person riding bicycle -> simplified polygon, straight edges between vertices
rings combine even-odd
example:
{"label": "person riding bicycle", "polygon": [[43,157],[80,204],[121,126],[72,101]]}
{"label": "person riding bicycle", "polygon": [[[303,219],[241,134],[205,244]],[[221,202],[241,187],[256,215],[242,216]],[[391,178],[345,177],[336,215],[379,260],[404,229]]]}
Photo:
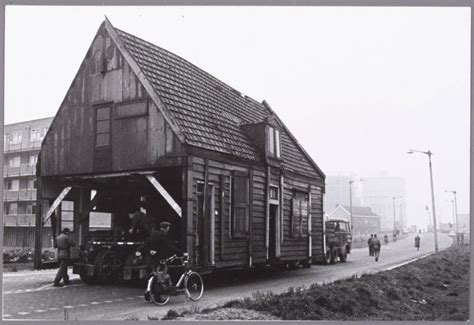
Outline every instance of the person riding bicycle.
{"label": "person riding bicycle", "polygon": [[[183,254],[180,249],[175,246],[172,242],[168,235],[171,224],[165,221],[160,223],[160,229],[158,230],[154,227],[148,239],[146,240],[145,245],[146,249],[150,252],[149,259],[149,266],[153,273],[160,264],[160,262],[174,255],[180,256],[184,255]],[[149,296],[150,294],[147,290],[145,293],[145,298],[148,302],[150,298]]]}

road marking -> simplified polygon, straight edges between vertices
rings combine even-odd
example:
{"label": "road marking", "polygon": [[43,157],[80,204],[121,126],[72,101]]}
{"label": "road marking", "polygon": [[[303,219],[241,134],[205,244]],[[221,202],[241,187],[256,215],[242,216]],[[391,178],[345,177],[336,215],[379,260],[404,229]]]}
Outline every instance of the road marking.
{"label": "road marking", "polygon": [[100,302],[92,302],[89,304],[93,305],[97,305],[102,303]]}
{"label": "road marking", "polygon": [[77,307],[85,307],[89,305],[86,304],[81,304],[77,305]]}
{"label": "road marking", "polygon": [[69,285],[61,287],[53,287],[50,283],[49,285],[37,288],[22,289],[16,290],[5,291],[3,294],[5,295],[10,294],[16,294],[25,293],[42,291],[49,290],[65,289],[70,287],[85,286],[85,284],[83,283],[78,283],[80,284]]}
{"label": "road marking", "polygon": [[50,308],[49,309],[49,310],[54,311],[60,310],[58,309],[60,308],[52,307]]}
{"label": "road marking", "polygon": [[429,253],[424,255],[407,261],[403,262],[391,267],[390,267],[385,270],[391,270],[402,266],[413,262],[426,257],[432,255],[432,252]]}
{"label": "road marking", "polygon": [[46,312],[46,310],[38,309],[39,310],[34,310],[35,312],[40,313]]}
{"label": "road marking", "polygon": [[135,297],[134,297],[128,297],[124,299],[131,300],[135,299]]}
{"label": "road marking", "polygon": [[106,300],[108,301],[102,301],[105,303],[111,303],[114,301],[110,300]]}
{"label": "road marking", "polygon": [[124,300],[125,299],[118,298],[114,300],[117,302],[119,302]]}
{"label": "road marking", "polygon": [[66,306],[63,306],[64,309],[70,309],[75,307],[73,306],[68,306],[70,305]]}
{"label": "road marking", "polygon": [[12,315],[8,314],[4,314],[3,317],[5,318],[12,317]]}
{"label": "road marking", "polygon": [[27,312],[19,312],[16,314],[23,315],[28,315],[31,313]]}

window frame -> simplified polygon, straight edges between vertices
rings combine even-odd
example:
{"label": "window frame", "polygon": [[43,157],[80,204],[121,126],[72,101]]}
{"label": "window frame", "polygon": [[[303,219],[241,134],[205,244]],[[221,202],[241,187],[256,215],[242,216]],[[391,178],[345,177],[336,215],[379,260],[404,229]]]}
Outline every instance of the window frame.
{"label": "window frame", "polygon": [[[133,100],[125,101],[118,103],[117,102],[114,106],[114,119],[118,120],[125,119],[141,117],[150,115],[149,114],[149,101],[145,99],[137,99]],[[145,107],[145,111],[143,112],[138,112],[128,115],[120,115],[118,110],[122,107],[129,105],[138,104],[139,104],[143,103]]]}
{"label": "window frame", "polygon": [[[113,107],[113,103],[105,103],[94,105],[95,113],[94,111],[95,116],[94,131],[94,149],[106,149],[111,147],[112,137],[112,121]],[[108,134],[108,143],[105,145],[98,145],[97,141],[98,139],[98,135]],[[108,121],[108,132],[98,132],[98,126],[99,122],[103,122]],[[99,120],[99,110],[108,108],[108,119],[100,118]]]}
{"label": "window frame", "polygon": [[[250,182],[248,173],[240,171],[233,171],[231,178],[231,189],[230,187],[231,195],[231,217],[230,230],[231,238],[238,239],[243,239],[248,238],[249,234],[249,222],[250,224],[249,215],[250,199],[249,195],[250,191]],[[245,191],[242,197],[246,200],[241,202],[236,202],[236,191],[241,193],[241,189],[235,189],[239,185],[235,178],[241,178],[245,179]],[[244,225],[243,229],[237,228],[240,223],[237,222],[237,209],[244,209]]]}
{"label": "window frame", "polygon": [[39,128],[31,128],[30,131],[29,138],[29,142],[34,142],[41,141],[41,129]]}
{"label": "window frame", "polygon": [[[304,191],[297,190],[293,190],[293,196],[291,202],[291,215],[290,230],[290,234],[292,238],[304,238],[308,237],[308,231],[303,231],[305,223],[307,229],[309,225],[310,205],[309,198],[309,193]],[[306,215],[303,214],[303,202],[306,202]],[[295,211],[295,200],[299,201],[297,211]],[[298,199],[297,196],[302,194],[305,200]]]}
{"label": "window frame", "polygon": [[277,159],[281,159],[281,131],[277,127],[270,125],[268,125],[267,147],[268,154],[269,156]]}
{"label": "window frame", "polygon": [[[61,217],[60,222],[61,220],[60,226],[61,224],[60,229],[64,229],[66,226],[72,232],[70,233],[74,233],[75,229],[74,224],[75,214],[74,216],[75,203],[74,201],[64,200],[63,200],[60,205],[60,211]],[[64,216],[64,212],[71,212],[72,214],[72,219],[70,220],[66,220],[67,225],[63,224],[65,223]],[[71,202],[72,204],[72,210],[68,209],[64,209],[64,203],[67,202]]]}
{"label": "window frame", "polygon": [[[14,131],[13,133],[12,131],[12,136],[10,141],[11,142],[9,143],[14,145],[22,143],[22,131]],[[16,142],[15,140],[16,138]]]}

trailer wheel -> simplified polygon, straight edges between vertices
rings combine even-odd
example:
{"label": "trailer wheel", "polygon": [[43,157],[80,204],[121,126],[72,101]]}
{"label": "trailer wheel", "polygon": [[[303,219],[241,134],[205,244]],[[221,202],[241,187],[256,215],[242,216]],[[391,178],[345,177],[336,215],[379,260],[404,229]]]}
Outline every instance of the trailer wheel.
{"label": "trailer wheel", "polygon": [[307,258],[309,259],[302,260],[301,263],[302,267],[305,268],[311,268],[312,264],[312,258]]}
{"label": "trailer wheel", "polygon": [[94,276],[88,276],[87,274],[87,270],[81,270],[81,271],[79,275],[82,281],[87,284],[94,284],[95,280]]}
{"label": "trailer wheel", "polygon": [[96,283],[101,284],[111,284],[116,282],[118,278],[118,271],[121,264],[119,256],[113,251],[108,249],[105,249],[98,252],[95,261],[96,270],[95,277]]}

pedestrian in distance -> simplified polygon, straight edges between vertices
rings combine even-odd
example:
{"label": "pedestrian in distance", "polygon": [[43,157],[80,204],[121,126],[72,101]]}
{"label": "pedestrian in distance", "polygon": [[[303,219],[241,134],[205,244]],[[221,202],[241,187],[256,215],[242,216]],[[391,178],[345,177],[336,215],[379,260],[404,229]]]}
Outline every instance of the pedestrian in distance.
{"label": "pedestrian in distance", "polygon": [[386,233],[384,236],[384,242],[387,246],[389,239],[388,241],[388,236]]}
{"label": "pedestrian in distance", "polygon": [[420,247],[420,241],[421,239],[418,234],[415,238],[415,246],[417,249],[418,252]]}
{"label": "pedestrian in distance", "polygon": [[374,255],[373,250],[373,243],[372,245],[373,238],[373,234],[371,234],[369,239],[368,239],[369,255],[369,256],[373,256]]}
{"label": "pedestrian in distance", "polygon": [[378,262],[379,256],[380,254],[381,244],[375,233],[372,242],[373,246],[373,250],[375,257],[375,261]]}
{"label": "pedestrian in distance", "polygon": [[68,228],[64,228],[62,232],[58,236],[54,245],[58,250],[58,255],[59,268],[57,272],[56,276],[54,280],[54,287],[62,287],[61,280],[62,279],[65,285],[70,284],[69,278],[67,273],[70,256],[70,248],[75,246],[75,242],[69,237],[70,231]]}

